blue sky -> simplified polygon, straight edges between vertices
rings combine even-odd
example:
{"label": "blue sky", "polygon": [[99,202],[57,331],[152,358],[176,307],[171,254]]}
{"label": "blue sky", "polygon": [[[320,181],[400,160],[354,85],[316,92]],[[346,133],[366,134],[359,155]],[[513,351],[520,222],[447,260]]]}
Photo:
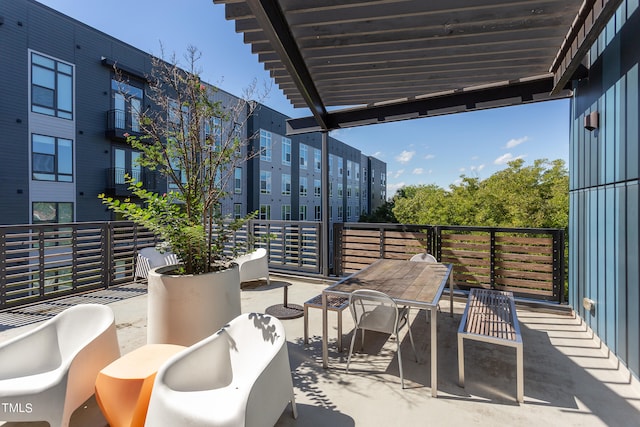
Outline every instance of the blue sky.
{"label": "blue sky", "polygon": [[[338,139],[386,162],[388,173],[388,195],[392,196],[399,186],[418,184],[436,184],[445,188],[458,181],[461,174],[483,179],[506,166],[507,161],[522,157],[527,164],[539,158],[568,160],[569,130],[569,100],[561,100],[527,105],[360,127],[341,130],[331,133]],[[211,0],[130,0],[125,7],[116,7],[115,3],[80,0],[39,0],[45,5],[149,53],[159,55],[161,42],[166,53],[175,53],[180,57],[189,45],[196,46],[202,53],[202,77],[207,81],[235,95],[241,95],[254,79],[260,86],[270,86],[269,95],[262,103],[292,117],[310,116],[309,109],[294,109],[252,53],[249,46],[243,43],[241,34],[236,34],[233,22],[224,19],[224,6],[213,4]]]}

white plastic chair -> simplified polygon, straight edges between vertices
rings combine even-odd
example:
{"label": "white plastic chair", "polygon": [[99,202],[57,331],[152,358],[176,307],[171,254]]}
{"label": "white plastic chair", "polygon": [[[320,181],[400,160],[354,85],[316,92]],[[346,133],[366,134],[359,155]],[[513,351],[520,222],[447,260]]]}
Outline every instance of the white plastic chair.
{"label": "white plastic chair", "polygon": [[230,427],[245,426],[274,426],[287,406],[291,401],[293,417],[297,419],[297,411],[294,398],[293,387],[284,327],[279,320],[269,315],[254,313],[246,313],[237,317],[215,334],[197,343],[169,359],[157,373],[149,404],[145,426],[149,427],[170,426],[226,426]]}
{"label": "white plastic chair", "polygon": [[[408,319],[409,309],[406,307],[399,308],[394,300],[384,293],[373,290],[362,289],[354,291],[350,294],[349,303],[349,307],[353,317],[355,325],[351,342],[347,361],[346,372],[348,371],[358,329],[362,331],[362,348],[364,345],[364,334],[366,330],[375,331],[395,335],[397,346],[398,362],[402,388],[404,388],[404,383],[399,332],[401,328],[408,324]],[[408,326],[409,335],[414,354],[417,363],[418,359],[410,326]]]}
{"label": "white plastic chair", "polygon": [[239,265],[240,281],[243,282],[262,278],[266,278],[268,284],[270,284],[267,250],[263,248],[259,248],[254,251],[245,255],[240,256],[232,261]]}
{"label": "white plastic chair", "polygon": [[108,306],[96,304],[81,304],[68,309],[34,329],[1,344],[0,346],[0,421],[46,421],[53,427],[67,427],[73,412],[94,394],[96,377],[100,370],[120,356],[113,311]]}
{"label": "white plastic chair", "polygon": [[432,255],[425,252],[425,253],[416,254],[410,258],[410,261],[423,262],[436,263],[438,262],[436,258]]}
{"label": "white plastic chair", "polygon": [[139,250],[137,256],[136,268],[135,273],[135,278],[147,278],[150,270],[154,268],[166,265],[170,265],[179,263],[177,256],[170,251],[166,251],[162,253],[154,247],[147,247]]}

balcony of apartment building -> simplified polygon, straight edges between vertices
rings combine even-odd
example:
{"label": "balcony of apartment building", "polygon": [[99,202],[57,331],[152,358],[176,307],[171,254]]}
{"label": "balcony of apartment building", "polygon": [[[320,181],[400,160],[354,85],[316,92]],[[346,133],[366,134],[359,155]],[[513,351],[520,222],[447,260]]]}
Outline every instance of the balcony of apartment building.
{"label": "balcony of apartment building", "polygon": [[112,109],[106,112],[106,123],[105,136],[115,141],[126,141],[128,136],[140,136],[142,135],[137,115],[134,110]]}
{"label": "balcony of apartment building", "polygon": [[158,192],[166,192],[166,182],[158,172],[136,167],[129,168],[115,167],[105,169],[106,179],[105,194],[110,196],[121,197],[131,196],[132,193],[126,181],[127,176],[138,182],[142,182],[144,188]]}
{"label": "balcony of apartment building", "polygon": [[[442,297],[437,315],[438,397],[432,397],[430,365],[432,329],[424,310],[411,309],[409,319],[419,362],[414,359],[406,329],[400,336],[405,386],[401,389],[395,340],[383,334],[368,333],[363,349],[352,359],[349,373],[345,372],[347,352],[337,348],[337,316],[343,314],[343,342],[350,343],[353,325],[349,312],[328,312],[328,368],[322,366],[322,310],[308,310],[309,338],[305,343],[304,318],[283,319],[299,417],[293,420],[290,409],[283,412],[276,426],[328,425],[337,426],[417,424],[432,422],[439,425],[602,425],[621,426],[636,425],[640,415],[640,394],[637,381],[607,349],[565,302],[564,230],[547,229],[514,229],[487,227],[450,227],[348,223],[334,226],[333,275],[322,276],[321,223],[304,221],[253,221],[235,237],[252,240],[268,250],[270,282],[263,280],[242,283],[242,312],[262,312],[283,302],[283,294],[298,307],[341,279],[381,259],[408,259],[413,253],[432,252],[439,262],[453,265],[454,304]],[[83,303],[107,304],[114,310],[122,355],[130,352],[146,343],[147,288],[144,279],[134,277],[137,250],[156,244],[156,237],[131,222],[73,223],[62,229],[53,224],[13,226],[0,226],[0,241],[4,242],[0,257],[0,342],[25,332],[68,307]],[[477,287],[513,290],[524,348],[524,403],[516,402],[516,356],[513,349],[480,342],[465,343],[466,387],[458,385],[457,333],[470,289]],[[106,425],[94,398],[90,398],[72,417],[71,426],[93,427]],[[271,236],[266,242],[259,236]]]}

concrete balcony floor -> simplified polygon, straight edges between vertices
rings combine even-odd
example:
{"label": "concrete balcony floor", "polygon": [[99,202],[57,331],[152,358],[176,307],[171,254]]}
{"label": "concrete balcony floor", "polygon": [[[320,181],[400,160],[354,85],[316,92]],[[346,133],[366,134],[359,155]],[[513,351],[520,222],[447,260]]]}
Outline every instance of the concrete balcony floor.
{"label": "concrete balcony floor", "polygon": [[[330,369],[323,369],[321,363],[321,310],[310,309],[310,343],[303,343],[303,317],[284,321],[299,417],[294,421],[289,408],[284,411],[276,426],[392,426],[396,425],[481,426],[640,426],[640,385],[606,350],[578,318],[562,313],[535,311],[517,307],[524,343],[525,403],[517,404],[515,397],[515,350],[505,347],[466,341],[466,389],[457,386],[457,331],[465,301],[457,298],[454,304],[454,316],[450,318],[448,300],[442,299],[438,325],[439,381],[437,399],[430,396],[430,330],[423,312],[413,311],[411,326],[421,363],[415,362],[405,328],[402,334],[402,350],[406,389],[401,389],[394,340],[381,334],[368,333],[363,351],[353,355],[349,374],[345,373],[346,353],[338,353],[336,346],[336,313],[329,312]],[[111,305],[115,313],[121,350],[124,355],[146,342],[146,293],[144,284],[132,284],[117,288],[75,296],[0,313],[0,342],[34,327],[38,322],[70,305],[86,302],[99,302]],[[264,312],[265,308],[283,302],[283,282],[290,283],[288,301],[299,305],[319,293],[330,283],[292,277],[272,276],[271,285],[259,281],[243,285],[242,310]],[[104,427],[106,423],[93,398],[73,414],[71,427]],[[351,337],[352,320],[347,309],[344,313],[344,346],[348,348]],[[5,426],[46,426],[46,423],[0,423]]]}

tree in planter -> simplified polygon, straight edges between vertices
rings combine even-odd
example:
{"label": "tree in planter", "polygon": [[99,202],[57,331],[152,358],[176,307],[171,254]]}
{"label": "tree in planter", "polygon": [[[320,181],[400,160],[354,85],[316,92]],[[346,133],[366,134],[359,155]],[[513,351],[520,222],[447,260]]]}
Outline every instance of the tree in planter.
{"label": "tree in planter", "polygon": [[234,105],[222,105],[221,101],[215,99],[214,89],[201,81],[197,64],[201,54],[195,47],[189,47],[185,57],[188,63],[186,69],[180,68],[174,55],[169,62],[153,57],[147,98],[153,108],[138,112],[141,136],[127,136],[127,142],[141,153],[137,164],[151,170],[156,170],[166,178],[173,190],[161,195],[143,188],[142,184],[127,176],[130,191],[141,201],[140,205],[130,199],[120,200],[100,194],[99,199],[112,210],[158,234],[181,261],[178,274],[199,274],[228,268],[230,260],[236,255],[238,249],[234,244],[231,256],[226,256],[224,249],[235,233],[254,215],[230,220],[221,214],[221,200],[228,196],[227,189],[237,167],[251,156],[244,148],[248,142],[239,133],[257,104],[246,99],[255,91],[255,83],[247,92],[244,98]]}

